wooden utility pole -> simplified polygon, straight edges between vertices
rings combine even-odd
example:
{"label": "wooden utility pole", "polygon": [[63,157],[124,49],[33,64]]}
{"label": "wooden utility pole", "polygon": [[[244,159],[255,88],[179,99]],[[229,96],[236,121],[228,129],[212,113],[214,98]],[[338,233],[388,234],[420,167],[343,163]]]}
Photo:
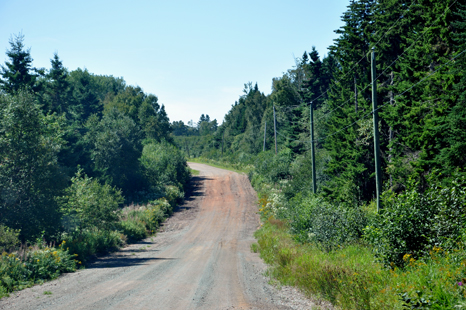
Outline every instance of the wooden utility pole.
{"label": "wooden utility pole", "polygon": [[377,98],[376,64],[375,53],[375,48],[372,48],[371,63],[372,90],[373,127],[374,129],[374,148],[376,180],[376,191],[377,207],[377,211],[380,211],[380,197],[382,186],[382,179],[380,162],[379,151],[379,140],[378,121]]}
{"label": "wooden utility pole", "polygon": [[357,114],[358,110],[358,106],[357,91],[357,87],[356,76],[354,76],[354,87],[355,103],[355,111]]}
{"label": "wooden utility pole", "polygon": [[313,111],[313,102],[311,102],[310,107],[310,134],[311,150],[312,170],[312,180],[313,186],[312,184],[313,189],[313,193],[316,194],[316,188],[317,190],[316,183],[316,178],[315,159],[315,155],[314,138]]}
{"label": "wooden utility pole", "polygon": [[[391,144],[394,138],[394,133],[393,128],[391,125],[389,128],[389,139],[390,145],[388,159],[390,164],[392,163],[393,157],[392,153],[393,151]],[[390,101],[390,105],[393,106],[395,101],[393,91],[390,91],[389,93]],[[394,81],[394,72],[392,71],[390,75],[391,80],[390,81],[390,85],[393,85]],[[390,175],[390,188],[394,187],[393,186],[393,177],[391,173]]]}
{"label": "wooden utility pole", "polygon": [[187,138],[185,138],[185,144],[187,149],[188,157],[189,158],[190,158],[189,149],[187,142]]}
{"label": "wooden utility pole", "polygon": [[264,136],[263,151],[265,151],[266,141],[266,125],[267,125],[265,120]]}
{"label": "wooden utility pole", "polygon": [[224,135],[225,129],[222,134],[222,157],[223,157],[224,143]]}
{"label": "wooden utility pole", "polygon": [[276,129],[276,121],[275,108],[273,105],[274,124],[274,130],[275,146],[275,155],[277,155],[277,144]]}

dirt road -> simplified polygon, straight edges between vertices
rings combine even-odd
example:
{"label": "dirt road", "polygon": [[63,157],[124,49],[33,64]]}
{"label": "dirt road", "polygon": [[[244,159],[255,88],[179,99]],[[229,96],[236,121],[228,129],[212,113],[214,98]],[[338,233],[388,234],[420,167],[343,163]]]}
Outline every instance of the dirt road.
{"label": "dirt road", "polygon": [[[250,245],[254,240],[252,235],[259,225],[256,203],[257,197],[246,176],[205,165],[191,163],[191,167],[201,172],[194,180],[195,187],[184,205],[165,223],[162,231],[157,236],[127,247],[116,253],[99,259],[85,269],[72,274],[63,275],[58,279],[39,286],[13,293],[11,297],[0,300],[0,309],[298,309],[310,309],[312,305],[308,301],[296,296],[296,292],[286,292],[280,291],[269,285],[262,273],[265,268],[258,255],[250,252]],[[46,291],[52,294],[44,295]]]}

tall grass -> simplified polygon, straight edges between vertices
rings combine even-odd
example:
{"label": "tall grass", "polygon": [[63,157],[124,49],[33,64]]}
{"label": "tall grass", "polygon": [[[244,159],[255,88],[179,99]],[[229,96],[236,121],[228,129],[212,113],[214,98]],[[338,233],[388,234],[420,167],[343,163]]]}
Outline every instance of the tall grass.
{"label": "tall grass", "polygon": [[434,248],[429,255],[421,260],[415,260],[407,254],[404,259],[408,262],[404,269],[392,268],[387,268],[378,262],[371,249],[363,244],[354,244],[329,252],[323,251],[313,244],[303,244],[296,242],[288,231],[287,223],[270,218],[255,234],[259,244],[254,246],[260,253],[261,258],[270,266],[268,273],[285,285],[294,285],[302,289],[306,294],[323,298],[344,309],[463,309],[466,305],[466,255],[462,249],[450,252],[446,252],[439,248]]}

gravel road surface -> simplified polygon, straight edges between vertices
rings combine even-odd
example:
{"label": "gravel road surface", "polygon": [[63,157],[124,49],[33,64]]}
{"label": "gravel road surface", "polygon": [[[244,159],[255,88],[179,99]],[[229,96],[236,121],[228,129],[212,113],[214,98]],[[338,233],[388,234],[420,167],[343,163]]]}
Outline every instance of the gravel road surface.
{"label": "gravel road surface", "polygon": [[[316,305],[292,288],[276,288],[268,284],[268,279],[263,274],[266,267],[258,256],[250,251],[250,244],[254,242],[253,233],[259,226],[256,203],[257,197],[246,176],[236,173],[200,164],[190,163],[190,167],[200,171],[200,175],[193,177],[193,189],[186,201],[164,225],[156,237],[148,238],[112,254],[98,259],[86,268],[75,273],[63,275],[56,280],[14,293],[9,297],[0,300],[0,309],[311,309]],[[321,303],[317,309],[327,309]]]}

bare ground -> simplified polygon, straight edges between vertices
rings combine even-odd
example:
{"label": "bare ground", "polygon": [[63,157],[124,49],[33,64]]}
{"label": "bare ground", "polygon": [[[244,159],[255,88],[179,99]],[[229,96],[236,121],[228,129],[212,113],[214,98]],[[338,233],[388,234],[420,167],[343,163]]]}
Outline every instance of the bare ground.
{"label": "bare ground", "polygon": [[[189,163],[192,168],[200,171],[200,175],[193,178],[193,189],[186,201],[172,217],[166,221],[156,237],[148,238],[105,257],[100,258],[85,269],[75,273],[62,275],[59,279],[18,292],[0,300],[0,309],[312,309],[316,304],[305,298],[296,289],[285,287],[279,289],[271,285],[263,274],[266,267],[257,254],[250,252],[250,245],[254,242],[253,233],[259,226],[256,203],[257,197],[246,176],[201,164]],[[323,303],[317,309],[328,308]],[[52,294],[44,295],[46,291]]]}

